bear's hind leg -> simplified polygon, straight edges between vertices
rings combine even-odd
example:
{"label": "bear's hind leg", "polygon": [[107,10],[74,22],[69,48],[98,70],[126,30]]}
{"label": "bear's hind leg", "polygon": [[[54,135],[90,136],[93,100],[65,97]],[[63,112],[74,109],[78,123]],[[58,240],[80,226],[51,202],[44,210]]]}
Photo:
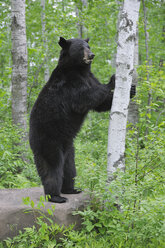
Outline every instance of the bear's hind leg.
{"label": "bear's hind leg", "polygon": [[63,197],[60,196],[61,189],[62,185],[62,176],[63,178],[62,168],[60,168],[56,169],[54,167],[52,171],[52,168],[49,172],[49,175],[43,180],[43,184],[46,197],[47,195],[49,196],[48,200],[51,202],[59,203],[63,203],[67,201],[67,198]]}
{"label": "bear's hind leg", "polygon": [[44,187],[44,191],[46,196],[50,196],[49,201],[57,203],[63,203],[67,201],[67,198],[63,197],[60,196],[60,194],[62,186],[63,175],[64,157],[62,151],[56,149],[56,151],[52,152],[51,150],[47,149],[46,154],[45,151],[43,155],[39,154],[38,154],[34,156],[39,176],[40,176],[42,183]]}
{"label": "bear's hind leg", "polygon": [[74,146],[72,145],[68,150],[66,154],[66,156],[64,164],[64,174],[62,188],[61,193],[68,194],[76,194],[82,192],[79,190],[74,189],[74,183],[76,175],[76,171],[74,157]]}

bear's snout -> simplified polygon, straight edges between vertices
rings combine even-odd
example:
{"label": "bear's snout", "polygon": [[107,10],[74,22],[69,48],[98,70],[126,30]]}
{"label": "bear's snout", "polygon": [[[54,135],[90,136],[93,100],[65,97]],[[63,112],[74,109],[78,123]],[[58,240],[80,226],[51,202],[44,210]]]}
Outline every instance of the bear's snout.
{"label": "bear's snout", "polygon": [[89,59],[91,59],[92,60],[95,56],[95,54],[91,53],[89,55]]}
{"label": "bear's snout", "polygon": [[93,54],[89,49],[85,49],[84,52],[84,56],[83,60],[86,64],[90,64],[92,61],[95,55],[94,56],[94,52]]}

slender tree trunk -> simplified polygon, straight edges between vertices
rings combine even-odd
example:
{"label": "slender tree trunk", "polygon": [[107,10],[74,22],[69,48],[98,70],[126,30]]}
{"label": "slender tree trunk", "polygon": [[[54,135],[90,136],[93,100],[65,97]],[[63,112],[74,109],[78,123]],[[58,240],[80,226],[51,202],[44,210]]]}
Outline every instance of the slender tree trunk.
{"label": "slender tree trunk", "polygon": [[[116,25],[116,29],[119,30],[119,23],[121,12],[123,8],[123,3],[117,0],[116,1],[116,3],[118,7],[118,17]],[[116,66],[116,51],[115,51],[112,58],[112,67],[115,68]],[[116,33],[115,37],[115,41],[117,44],[118,38],[118,33]]]}
{"label": "slender tree trunk", "polygon": [[11,26],[12,48],[12,60],[13,64],[12,69],[12,113],[13,123],[18,126],[26,132],[27,124],[27,48],[26,35],[25,12],[25,0],[11,0]]}
{"label": "slender tree trunk", "polygon": [[[149,36],[147,29],[147,22],[146,9],[144,0],[142,0],[143,9],[144,15],[144,26],[145,36],[145,40],[146,54],[146,58],[148,64],[149,62],[149,50],[148,46]],[[147,74],[147,81],[149,79]]]}
{"label": "slender tree trunk", "polygon": [[[145,38],[145,42],[146,54],[146,58],[147,74],[147,80],[149,84],[149,77],[150,79],[149,71],[149,67],[151,64],[151,62],[149,58],[149,49],[148,45],[149,41],[149,34],[147,30],[147,11],[145,5],[145,1],[143,0],[142,1],[144,16],[144,24]],[[151,108],[150,108],[152,100],[152,90],[150,86],[148,94],[148,106],[146,118],[146,119],[148,123],[149,117],[148,119],[148,114],[152,115],[151,114]],[[146,134],[148,134],[148,126],[146,129]]]}
{"label": "slender tree trunk", "polygon": [[[165,43],[164,40],[165,42],[165,25],[163,25],[162,32],[162,42]],[[159,65],[161,67],[165,66],[164,65],[164,58],[160,58]]]}
{"label": "slender tree trunk", "polygon": [[[139,57],[138,36],[138,27],[137,25],[136,32],[135,42],[134,55],[134,70],[132,80],[132,85],[138,86],[137,85],[138,81],[138,76],[136,68],[139,64]],[[128,122],[134,124],[132,125],[136,125],[138,121],[138,106],[135,100],[135,96],[130,102],[128,112]]]}
{"label": "slender tree trunk", "polygon": [[[83,33],[87,33],[87,31],[83,25],[80,20],[79,20],[77,24],[77,28],[80,40],[81,39],[83,38]],[[76,5],[76,15],[78,19],[80,19],[81,13],[82,10],[84,6],[87,6],[87,0],[81,0],[82,5],[80,10]]]}
{"label": "slender tree trunk", "polygon": [[[78,34],[80,39],[82,39],[83,33],[83,29],[82,25],[78,19],[77,26]],[[79,10],[77,6],[76,7],[76,16],[79,20],[80,15],[79,14]]]}
{"label": "slender tree trunk", "polygon": [[65,12],[65,0],[62,0],[62,11]]}
{"label": "slender tree trunk", "polygon": [[108,139],[108,167],[107,165],[108,180],[109,182],[113,180],[113,175],[117,169],[124,171],[125,169],[125,160],[124,158],[125,146],[126,126],[127,122],[128,108],[130,96],[130,90],[132,82],[133,71],[134,57],[134,52],[136,32],[136,27],[138,19],[140,4],[140,0],[124,0],[123,10],[121,12],[119,24],[119,31],[118,41],[116,61],[116,84],[114,92],[113,101],[110,115],[110,119]]}
{"label": "slender tree trunk", "polygon": [[[134,71],[132,81],[132,85],[133,85],[137,86],[138,78],[136,67],[138,66],[139,62],[139,58],[138,35],[138,26],[137,24],[136,33],[135,43],[134,56]],[[135,96],[130,102],[129,104],[128,115],[128,122],[134,125],[138,122],[138,106],[135,100]],[[117,30],[119,30],[119,25],[120,17],[123,7],[123,3],[120,3],[122,2],[116,0],[116,2],[119,8],[118,18],[117,25]],[[115,67],[116,58],[116,54],[115,52],[112,65]],[[117,41],[118,37],[116,34],[116,43]]]}
{"label": "slender tree trunk", "polygon": [[49,69],[47,57],[48,51],[47,41],[47,37],[45,29],[45,23],[46,25],[45,18],[45,0],[41,0],[41,5],[42,9],[41,16],[42,32],[42,38],[44,50],[45,57],[44,72],[44,79],[46,83],[49,79]]}

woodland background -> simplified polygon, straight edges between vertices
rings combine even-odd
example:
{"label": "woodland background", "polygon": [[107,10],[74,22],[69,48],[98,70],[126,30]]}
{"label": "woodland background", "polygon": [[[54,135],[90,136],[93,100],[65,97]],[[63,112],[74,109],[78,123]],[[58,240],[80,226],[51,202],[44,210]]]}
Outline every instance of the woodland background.
{"label": "woodland background", "polygon": [[[89,113],[81,131],[75,141],[78,176],[76,181],[76,185],[91,194],[91,204],[85,211],[80,213],[84,219],[83,229],[80,231],[66,230],[64,239],[57,242],[53,233],[65,232],[59,228],[53,229],[48,228],[44,222],[40,223],[40,228],[28,231],[13,240],[3,243],[4,247],[113,247],[161,247],[165,247],[165,110],[165,6],[164,0],[145,0],[145,7],[141,3],[140,16],[138,25],[139,45],[139,64],[137,68],[138,78],[137,95],[135,100],[138,106],[138,121],[136,125],[128,125],[126,145],[126,170],[124,174],[118,173],[118,177],[110,185],[108,191],[105,191],[107,162],[107,143],[109,119],[109,113]],[[91,70],[102,83],[107,83],[110,77],[115,71],[115,62],[117,31],[117,20],[121,1],[95,0],[82,1],[78,0],[45,0],[45,8],[40,4],[44,1],[34,0],[26,0],[26,28],[28,56],[27,103],[27,119],[29,119],[30,111],[37,96],[51,72],[57,64],[60,50],[58,42],[60,36],[67,39],[75,37],[84,38],[90,37],[90,46],[95,55]],[[12,86],[11,82],[12,68],[11,43],[11,6],[10,1],[0,1],[0,118],[0,188],[16,188],[31,187],[40,185],[40,180],[37,174],[30,149],[27,141],[22,142],[22,131],[13,124],[11,103],[12,95]],[[114,205],[116,200],[108,192],[116,192],[122,211],[118,210]],[[102,203],[106,198],[106,209]]]}

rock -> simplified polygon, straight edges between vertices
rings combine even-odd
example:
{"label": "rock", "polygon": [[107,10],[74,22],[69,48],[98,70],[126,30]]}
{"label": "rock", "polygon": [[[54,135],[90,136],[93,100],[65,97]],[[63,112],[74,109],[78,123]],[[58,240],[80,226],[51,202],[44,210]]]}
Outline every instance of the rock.
{"label": "rock", "polygon": [[[1,189],[0,192],[0,240],[4,240],[8,237],[12,237],[18,235],[19,231],[24,229],[26,227],[31,227],[35,225],[36,213],[33,211],[28,211],[28,213],[24,213],[28,209],[32,209],[31,207],[24,205],[23,201],[23,197],[30,197],[30,201],[31,200],[35,201],[34,202],[36,206],[39,201],[41,196],[44,195],[43,188],[37,187],[33,188],[23,189]],[[55,206],[55,209],[51,218],[58,224],[67,226],[71,224],[76,223],[75,228],[80,228],[81,224],[81,219],[79,215],[74,215],[71,213],[75,210],[82,210],[85,206],[89,198],[83,193],[72,195],[62,195],[68,198],[68,202],[61,204],[56,203],[44,202],[45,207],[40,210],[45,214],[47,214],[47,209],[52,209],[51,206]]]}

